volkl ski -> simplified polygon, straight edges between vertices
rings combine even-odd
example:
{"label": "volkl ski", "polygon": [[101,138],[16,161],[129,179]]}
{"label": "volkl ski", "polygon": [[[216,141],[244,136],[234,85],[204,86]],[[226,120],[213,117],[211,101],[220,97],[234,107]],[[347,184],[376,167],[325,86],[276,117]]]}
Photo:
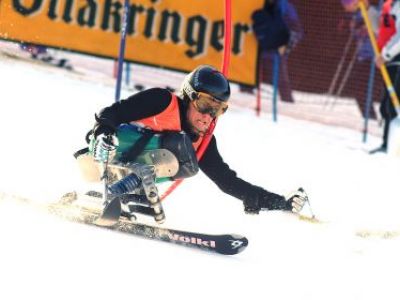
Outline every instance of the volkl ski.
{"label": "volkl ski", "polygon": [[[198,249],[225,255],[234,255],[243,251],[248,245],[248,239],[242,235],[232,234],[209,234],[194,232],[171,229],[136,222],[126,217],[120,217],[117,212],[120,211],[120,205],[114,205],[120,203],[120,198],[115,198],[107,207],[104,211],[101,211],[87,207],[78,205],[79,200],[75,199],[73,201],[69,200],[53,204],[49,208],[50,212],[63,218],[71,221],[83,223],[121,232],[128,234],[145,238]],[[115,219],[114,219],[115,216],[119,216]]]}
{"label": "volkl ski", "polygon": [[118,224],[111,228],[120,231],[139,236],[155,240],[158,240],[185,246],[213,252],[225,255],[233,255],[242,252],[248,245],[248,241],[246,237],[234,234],[227,234],[215,235],[169,229],[160,227],[130,222],[131,221],[120,220]]}

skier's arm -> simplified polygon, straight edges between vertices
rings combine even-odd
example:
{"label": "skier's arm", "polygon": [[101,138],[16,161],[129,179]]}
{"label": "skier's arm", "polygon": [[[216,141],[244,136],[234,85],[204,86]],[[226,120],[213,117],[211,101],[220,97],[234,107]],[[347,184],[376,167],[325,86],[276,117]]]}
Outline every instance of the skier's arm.
{"label": "skier's arm", "polygon": [[200,169],[224,192],[243,201],[246,212],[253,213],[258,213],[261,209],[276,210],[291,210],[292,206],[290,202],[286,200],[283,196],[269,192],[262,188],[251,184],[237,177],[236,172],[230,169],[230,167],[223,160],[218,151],[215,137],[212,138],[199,164]]}
{"label": "skier's arm", "polygon": [[153,89],[146,90],[133,95],[124,100],[122,100],[102,109],[96,116],[96,123],[94,129],[94,135],[97,136],[102,133],[108,134],[110,133],[114,133],[115,129],[121,124],[126,123],[159,114],[160,113],[167,108],[171,101],[171,94],[168,90],[160,88],[151,88]]}

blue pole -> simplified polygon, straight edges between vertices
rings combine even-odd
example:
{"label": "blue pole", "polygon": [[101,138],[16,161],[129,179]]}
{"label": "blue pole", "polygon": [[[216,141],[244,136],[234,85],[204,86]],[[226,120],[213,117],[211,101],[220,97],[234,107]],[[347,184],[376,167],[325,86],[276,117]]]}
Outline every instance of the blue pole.
{"label": "blue pole", "polygon": [[279,76],[280,60],[280,56],[278,52],[275,52],[273,56],[273,105],[272,109],[273,113],[273,121],[276,122],[277,122],[277,98],[278,94]]}
{"label": "blue pole", "polygon": [[[367,90],[366,100],[366,104],[364,114],[364,120],[363,139],[362,137],[363,143],[367,142],[368,131],[369,115],[373,100],[372,97],[373,89],[374,85],[375,71],[376,73],[375,67],[374,56],[373,56],[371,61],[370,72]],[[379,10],[380,12],[383,4],[383,0],[379,0]]]}
{"label": "blue pole", "polygon": [[130,8],[129,4],[129,0],[125,0],[124,5],[124,11],[122,23],[121,34],[119,53],[118,62],[117,81],[115,95],[115,102],[118,102],[120,99],[120,95],[122,76],[124,57],[125,52],[126,36],[126,32],[128,16]]}
{"label": "blue pole", "polygon": [[371,61],[371,62],[369,78],[368,83],[368,87],[366,99],[366,104],[364,114],[364,120],[363,139],[363,143],[366,143],[367,141],[368,127],[369,115],[372,104],[372,95],[374,84],[375,71],[375,67],[374,60]]}
{"label": "blue pole", "polygon": [[125,64],[125,80],[126,86],[129,86],[130,80],[130,63],[128,62],[126,63]]}

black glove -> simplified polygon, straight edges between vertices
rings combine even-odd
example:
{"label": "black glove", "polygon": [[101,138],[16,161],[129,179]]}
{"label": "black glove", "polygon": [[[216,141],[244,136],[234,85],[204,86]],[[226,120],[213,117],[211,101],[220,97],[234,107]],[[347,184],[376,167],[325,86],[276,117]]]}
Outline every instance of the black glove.
{"label": "black glove", "polygon": [[85,139],[88,144],[90,144],[92,140],[96,140],[98,136],[102,135],[107,136],[113,136],[115,135],[117,130],[115,126],[107,119],[98,117],[96,113],[95,118],[96,122],[93,128],[86,135]]}
{"label": "black glove", "polygon": [[243,200],[245,212],[251,214],[258,214],[262,210],[278,210],[291,211],[295,213],[299,213],[307,200],[307,197],[303,189],[299,189],[295,192],[286,197],[276,194],[272,193],[260,188],[257,194],[253,197]]}
{"label": "black glove", "polygon": [[95,115],[96,123],[93,129],[93,134],[94,138],[97,138],[99,135],[104,134],[105,136],[114,135],[116,131],[116,127],[107,119],[98,117],[99,116]]}
{"label": "black glove", "polygon": [[112,135],[111,136],[115,135],[115,130],[112,128],[106,125],[98,124],[96,124],[93,130],[93,134],[94,138],[96,138],[101,135],[108,136]]}

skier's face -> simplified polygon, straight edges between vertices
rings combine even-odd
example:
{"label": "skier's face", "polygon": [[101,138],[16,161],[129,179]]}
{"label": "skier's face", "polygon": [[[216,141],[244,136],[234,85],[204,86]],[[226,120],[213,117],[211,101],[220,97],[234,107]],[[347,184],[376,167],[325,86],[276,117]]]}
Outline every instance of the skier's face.
{"label": "skier's face", "polygon": [[213,119],[209,114],[205,113],[204,114],[197,111],[195,107],[191,101],[190,103],[187,112],[187,119],[189,124],[193,131],[201,136],[203,136],[207,131]]}

